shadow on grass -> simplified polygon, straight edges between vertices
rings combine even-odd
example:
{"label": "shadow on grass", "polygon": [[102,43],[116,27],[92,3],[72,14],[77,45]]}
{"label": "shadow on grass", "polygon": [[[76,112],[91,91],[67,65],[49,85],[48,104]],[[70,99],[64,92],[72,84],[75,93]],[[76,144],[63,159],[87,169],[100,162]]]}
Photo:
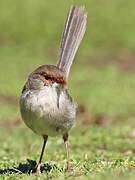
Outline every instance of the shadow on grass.
{"label": "shadow on grass", "polygon": [[[20,163],[18,167],[14,167],[10,169],[11,168],[3,169],[4,170],[0,169],[0,174],[30,174],[35,172],[36,170],[37,165],[36,161],[35,161],[28,159],[27,158],[27,163]],[[40,169],[41,173],[45,173],[50,172],[51,169],[54,168],[58,169],[59,168],[55,165],[51,165],[51,166],[48,164],[43,164]]]}

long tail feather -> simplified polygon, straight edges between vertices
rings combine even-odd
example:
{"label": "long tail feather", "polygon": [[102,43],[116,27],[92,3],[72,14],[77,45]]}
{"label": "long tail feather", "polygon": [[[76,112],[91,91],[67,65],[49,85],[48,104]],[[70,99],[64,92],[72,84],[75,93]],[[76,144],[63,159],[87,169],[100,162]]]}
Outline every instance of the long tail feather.
{"label": "long tail feather", "polygon": [[86,27],[87,15],[86,10],[85,12],[85,7],[72,6],[68,14],[64,29],[64,30],[61,43],[60,48],[58,59],[57,66],[58,67],[62,69],[66,72],[66,77],[68,78],[69,73],[74,57],[82,39],[84,35]]}

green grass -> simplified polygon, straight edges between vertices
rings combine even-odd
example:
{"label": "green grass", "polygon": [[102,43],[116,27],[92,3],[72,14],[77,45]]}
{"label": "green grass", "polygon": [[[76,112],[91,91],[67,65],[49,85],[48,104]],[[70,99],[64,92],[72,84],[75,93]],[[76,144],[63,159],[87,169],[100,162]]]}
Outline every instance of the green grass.
{"label": "green grass", "polygon": [[[115,0],[106,2],[94,0],[86,0],[82,1],[74,0],[64,0],[46,1],[38,0],[8,1],[1,0],[0,3],[0,180],[15,179],[56,179],[60,180],[65,179],[92,179],[96,180],[101,179],[120,179],[133,180],[135,175],[135,138],[134,134],[135,128],[135,82],[135,67],[134,59],[135,39],[134,35],[135,29],[135,13],[134,9],[135,1]],[[37,176],[32,175],[32,171],[35,167],[38,161],[43,139],[29,130],[20,119],[20,115],[18,103],[22,88],[30,72],[40,65],[45,64],[56,64],[58,49],[62,31],[67,12],[71,4],[85,5],[88,12],[88,21],[86,34],[72,66],[68,86],[69,92],[78,104],[79,108],[75,127],[71,130],[69,138],[70,142],[70,157],[72,173],[65,173],[66,166],[65,151],[62,138],[53,138],[49,137],[47,144],[42,169],[44,172]],[[23,162],[22,159],[29,159]]]}
{"label": "green grass", "polygon": [[[70,179],[79,178],[95,178],[102,177],[107,178],[112,175],[123,177],[134,175],[135,164],[134,159],[134,150],[135,145],[132,134],[133,129],[129,126],[124,126],[120,129],[119,127],[105,129],[100,127],[94,126],[90,126],[86,127],[78,127],[72,130],[70,138],[70,156],[72,172],[70,173],[65,173],[66,166],[65,153],[63,143],[63,141],[59,138],[54,139],[50,138],[47,145],[45,155],[44,161],[46,165],[42,166],[45,172],[38,176],[39,179],[44,177],[53,178],[63,179],[70,176]],[[25,156],[32,161],[38,160],[40,153],[40,148],[42,143],[42,139],[35,135],[30,131],[22,125],[17,128],[12,129],[8,132],[13,135],[9,137],[1,143],[1,150],[0,154],[1,164],[1,169],[6,171],[8,173],[6,175],[2,175],[3,179],[10,178],[12,177],[13,179],[20,178],[25,179],[26,177],[30,179],[36,179],[36,177],[32,175],[32,170],[35,166],[35,162],[21,162],[19,159]],[[7,136],[5,129],[1,131],[3,132],[4,137]],[[45,169],[50,167],[50,171],[46,172]],[[31,171],[30,175],[26,174]],[[19,169],[17,172],[17,168]]]}

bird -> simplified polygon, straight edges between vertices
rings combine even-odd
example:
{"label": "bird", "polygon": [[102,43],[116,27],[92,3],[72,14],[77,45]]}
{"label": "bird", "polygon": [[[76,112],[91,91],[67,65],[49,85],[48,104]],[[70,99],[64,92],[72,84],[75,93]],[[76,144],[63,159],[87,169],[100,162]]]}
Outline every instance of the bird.
{"label": "bird", "polygon": [[68,144],[68,137],[69,131],[73,125],[75,121],[77,107],[77,103],[73,101],[71,97],[68,92],[67,85],[68,78],[70,70],[72,63],[81,41],[85,33],[87,20],[87,13],[85,7],[81,6],[74,5],[70,7],[65,24],[60,45],[57,62],[56,66],[52,65],[43,65],[34,70],[29,76],[24,86],[21,94],[19,103],[20,107],[21,116],[25,124],[35,133],[43,137],[44,141],[39,161],[36,168],[35,174],[40,173],[40,169],[45,147],[49,136],[55,137],[58,136],[62,136],[64,141],[66,152],[67,166],[66,171],[69,172],[71,171],[70,166]]}

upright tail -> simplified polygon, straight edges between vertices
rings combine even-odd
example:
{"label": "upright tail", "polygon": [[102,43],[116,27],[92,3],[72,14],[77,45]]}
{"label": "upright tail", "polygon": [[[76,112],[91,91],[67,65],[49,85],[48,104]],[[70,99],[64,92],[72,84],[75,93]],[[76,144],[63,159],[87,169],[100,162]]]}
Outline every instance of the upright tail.
{"label": "upright tail", "polygon": [[74,57],[82,39],[84,35],[86,27],[87,15],[86,10],[85,12],[85,7],[72,6],[68,14],[64,29],[64,30],[61,42],[59,54],[57,63],[57,67],[63,69],[66,73],[66,78],[68,78],[69,73]]}

